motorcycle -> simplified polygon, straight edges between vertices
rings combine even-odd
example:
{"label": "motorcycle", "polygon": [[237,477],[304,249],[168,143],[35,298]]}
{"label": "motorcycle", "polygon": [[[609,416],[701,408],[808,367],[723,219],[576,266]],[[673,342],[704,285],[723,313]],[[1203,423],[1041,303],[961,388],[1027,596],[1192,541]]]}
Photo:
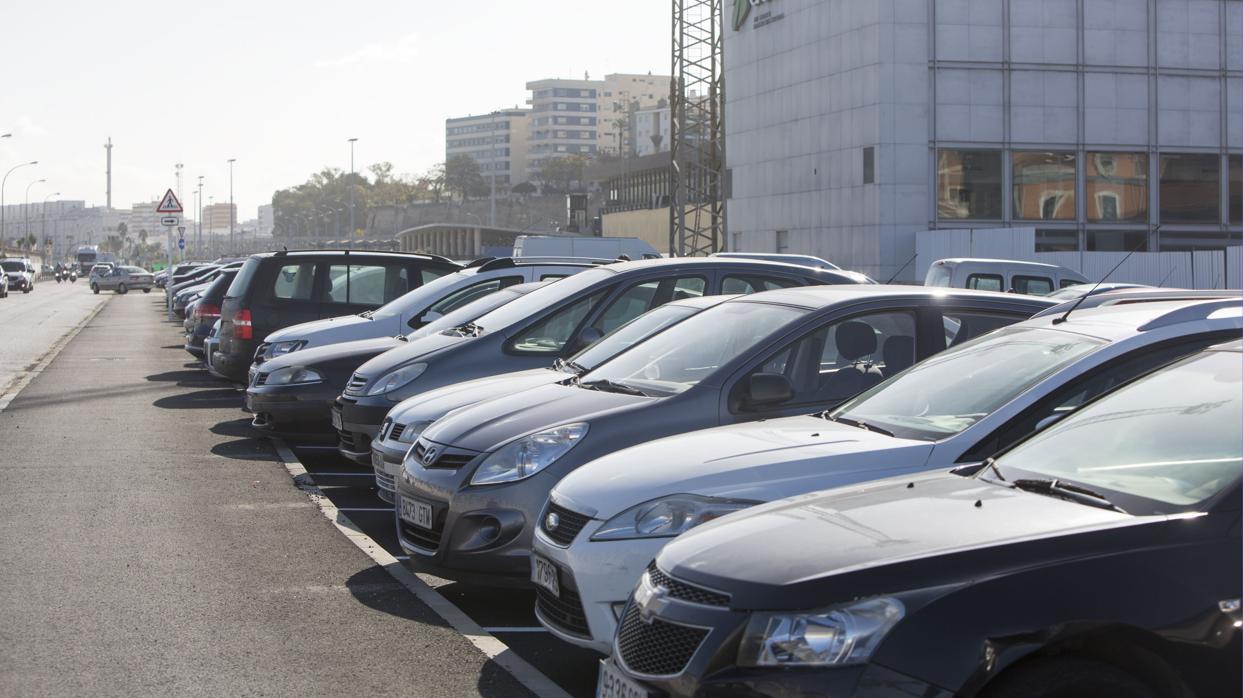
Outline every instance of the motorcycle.
{"label": "motorcycle", "polygon": [[64,270],[59,269],[55,271],[55,280],[58,284],[65,280],[66,276]]}
{"label": "motorcycle", "polygon": [[78,274],[76,270],[71,270],[69,274],[69,280],[71,283],[75,283],[78,277]]}

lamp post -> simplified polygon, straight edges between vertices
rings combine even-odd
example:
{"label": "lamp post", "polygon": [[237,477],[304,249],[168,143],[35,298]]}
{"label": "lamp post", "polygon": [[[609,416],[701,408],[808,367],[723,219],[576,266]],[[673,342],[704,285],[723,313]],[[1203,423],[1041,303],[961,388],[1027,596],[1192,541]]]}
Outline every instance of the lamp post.
{"label": "lamp post", "polygon": [[25,191],[25,197],[22,210],[23,214],[23,234],[27,239],[29,236],[29,218],[28,214],[29,198],[30,188],[37,184],[46,183],[46,179],[39,179],[29,183]]}
{"label": "lamp post", "polygon": [[354,137],[347,140],[350,145],[350,171],[351,175],[350,182],[349,221],[350,226],[349,233],[349,245],[352,249],[352,241],[356,230],[355,217],[355,185],[354,181],[355,171],[355,145],[359,138]]}
{"label": "lamp post", "polygon": [[202,220],[203,204],[202,199],[203,192],[204,176],[201,175],[197,177],[198,183],[197,188],[198,200],[197,198],[196,235],[196,246],[197,254],[202,254]]}
{"label": "lamp post", "polygon": [[234,242],[235,212],[233,190],[233,180],[234,164],[237,158],[231,158],[227,160],[229,167],[229,176],[230,210],[229,214],[230,220],[229,231],[229,238],[230,252],[231,254]]}
{"label": "lamp post", "polygon": [[5,225],[5,217],[4,194],[8,176],[14,171],[22,167],[28,166],[37,165],[39,161],[30,161],[32,162],[22,163],[13,167],[7,171],[3,178],[0,178],[0,244],[2,244],[7,232]]}
{"label": "lamp post", "polygon": [[[40,243],[42,244],[46,242],[46,209],[49,199],[60,195],[60,192],[56,192],[46,196],[41,204],[41,224]],[[53,246],[53,257],[55,257],[55,246]]]}

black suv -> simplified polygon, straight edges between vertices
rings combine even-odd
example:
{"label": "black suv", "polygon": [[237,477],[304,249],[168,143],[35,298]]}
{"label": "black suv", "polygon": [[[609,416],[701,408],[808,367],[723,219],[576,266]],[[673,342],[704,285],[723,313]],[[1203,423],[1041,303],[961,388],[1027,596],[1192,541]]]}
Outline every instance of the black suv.
{"label": "black suv", "polygon": [[443,257],[418,254],[340,250],[286,251],[254,255],[247,260],[226,293],[221,308],[220,346],[212,358],[213,365],[221,374],[238,383],[245,381],[257,346],[268,334],[289,326],[323,318],[356,314],[373,310],[436,278],[460,270],[463,266]]}

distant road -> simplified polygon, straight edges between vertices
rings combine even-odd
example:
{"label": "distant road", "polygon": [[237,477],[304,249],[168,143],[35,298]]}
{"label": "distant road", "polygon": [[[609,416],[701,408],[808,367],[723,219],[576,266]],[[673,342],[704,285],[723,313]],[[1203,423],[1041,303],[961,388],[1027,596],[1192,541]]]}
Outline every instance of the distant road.
{"label": "distant road", "polygon": [[[84,278],[74,283],[56,283],[54,279],[38,281],[30,294],[11,292],[8,298],[0,300],[0,396],[4,395],[13,382],[42,358],[57,341],[110,298],[113,294],[104,292],[97,296],[91,293]],[[137,298],[128,297],[121,300],[143,302]],[[132,295],[145,296],[140,293]]]}

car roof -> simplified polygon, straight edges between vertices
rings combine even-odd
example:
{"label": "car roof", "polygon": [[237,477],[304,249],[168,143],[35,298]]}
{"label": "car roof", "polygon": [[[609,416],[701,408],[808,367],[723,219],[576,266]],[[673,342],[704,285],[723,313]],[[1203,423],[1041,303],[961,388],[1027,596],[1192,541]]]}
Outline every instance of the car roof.
{"label": "car roof", "polygon": [[814,309],[847,302],[882,298],[911,300],[930,298],[941,300],[987,300],[1031,306],[1032,312],[1057,305],[1056,301],[1039,296],[951,288],[877,284],[873,285],[834,285],[798,287],[759,292],[741,297],[739,301],[776,303]]}
{"label": "car roof", "polygon": [[1032,267],[1037,267],[1070,271],[1082,277],[1082,275],[1067,268],[1059,265],[1040,262],[1035,262],[1020,260],[1015,260],[984,258],[947,258],[933,262],[933,264],[951,264],[974,263],[1009,265]]}
{"label": "car roof", "polygon": [[1217,351],[1243,353],[1243,339],[1235,339],[1210,347],[1205,351]]}
{"label": "car roof", "polygon": [[681,266],[691,268],[706,266],[724,269],[751,270],[759,271],[764,270],[784,271],[810,277],[818,277],[840,279],[847,283],[858,283],[843,271],[811,267],[783,262],[743,258],[719,257],[676,257],[639,260],[612,264],[599,267],[616,273]]}
{"label": "car roof", "polygon": [[323,249],[321,250],[286,250],[262,253],[251,255],[251,259],[264,259],[278,257],[302,257],[319,255],[336,256],[354,256],[405,259],[420,259],[439,262],[459,267],[463,264],[438,255],[406,252],[336,249]]}
{"label": "car roof", "polygon": [[1064,323],[1064,313],[1043,314],[1018,324],[1014,327],[1046,327],[1072,331],[1112,341],[1116,341],[1148,331],[1182,324],[1232,316],[1243,317],[1243,300],[1236,298],[1188,301],[1184,300],[1157,301],[1104,306],[1076,309]]}

